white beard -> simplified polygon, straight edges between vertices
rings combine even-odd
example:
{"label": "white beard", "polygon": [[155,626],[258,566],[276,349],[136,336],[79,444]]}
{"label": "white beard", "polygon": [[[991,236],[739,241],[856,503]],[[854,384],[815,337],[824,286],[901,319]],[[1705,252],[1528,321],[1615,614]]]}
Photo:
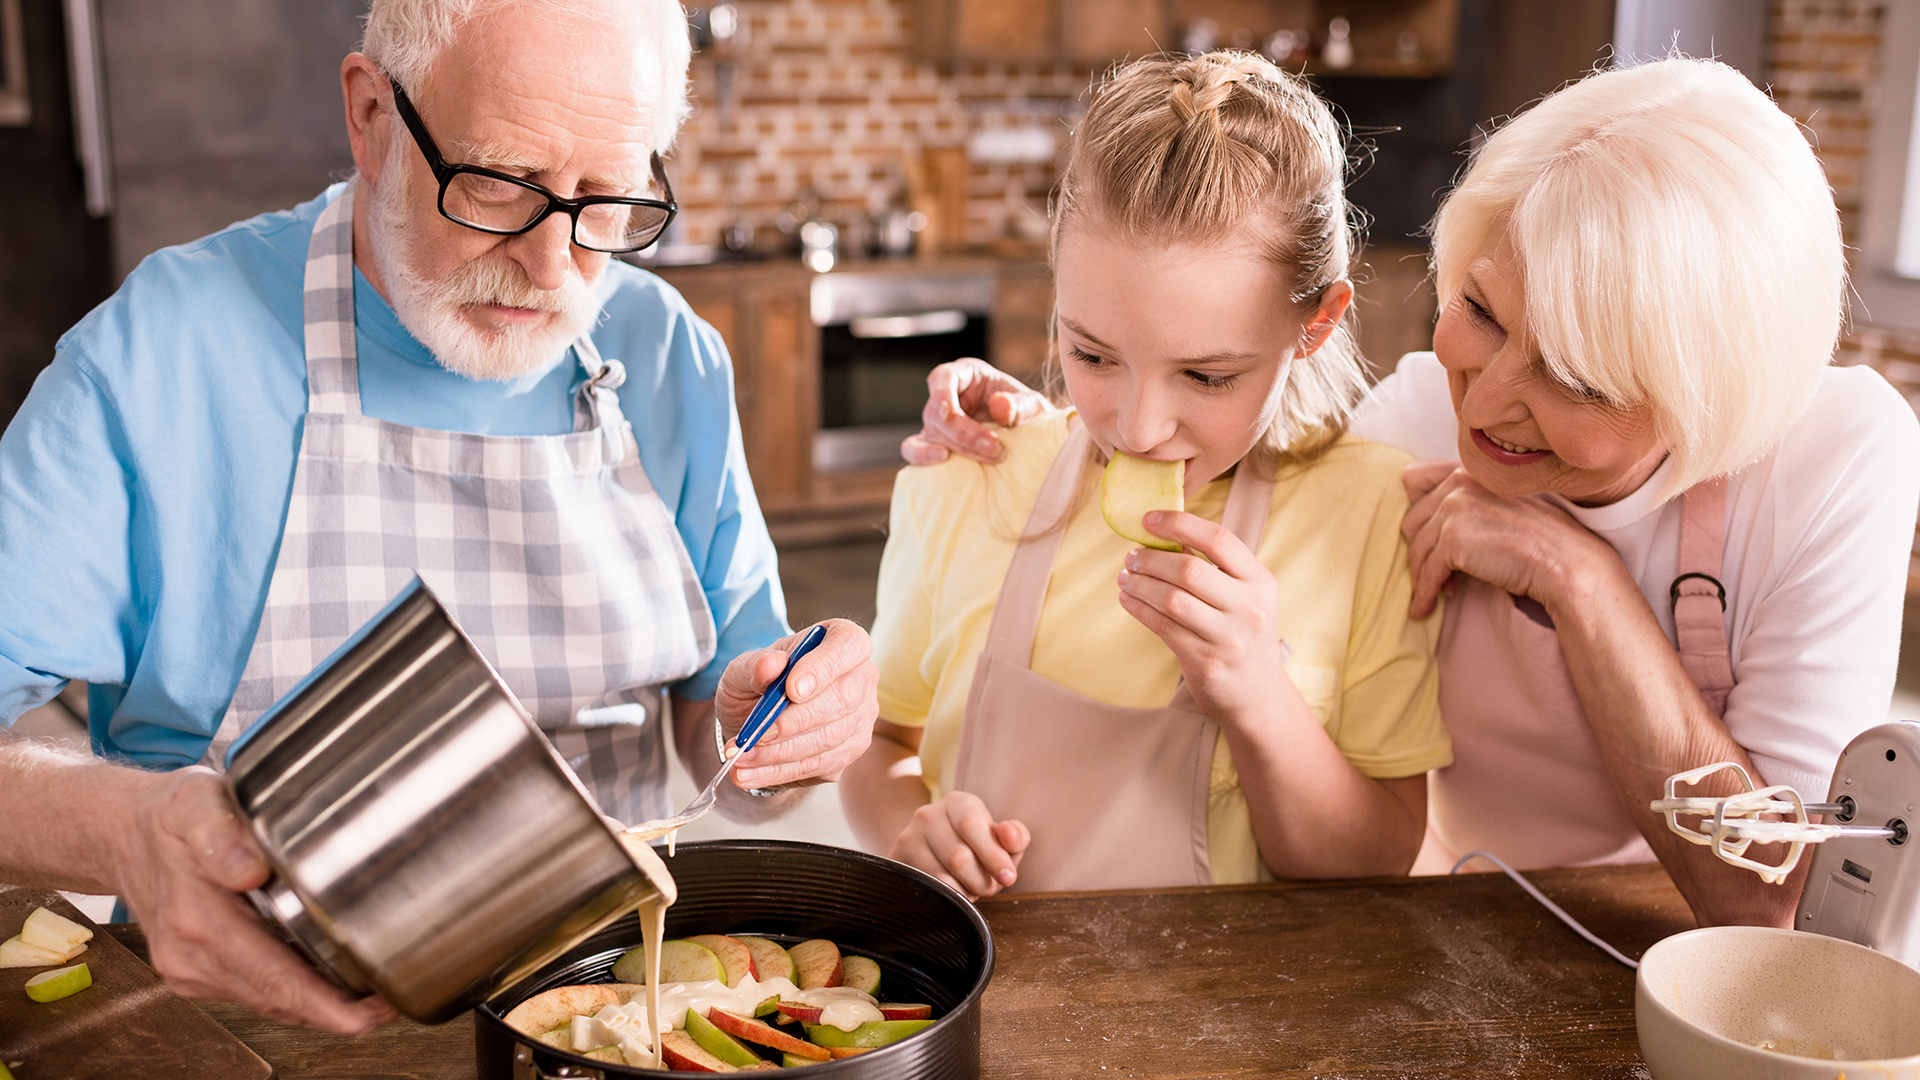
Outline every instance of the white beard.
{"label": "white beard", "polygon": [[[368,221],[373,254],[399,321],[446,368],[469,379],[507,381],[548,369],[594,321],[598,308],[585,281],[571,272],[562,288],[550,291],[537,289],[519,265],[495,251],[462,266],[444,281],[430,281],[414,270],[417,252],[426,242],[407,208],[407,172],[402,154],[415,152],[410,140],[396,140],[380,188],[369,191]],[[468,308],[488,303],[557,313],[537,325],[484,329],[468,315]]]}

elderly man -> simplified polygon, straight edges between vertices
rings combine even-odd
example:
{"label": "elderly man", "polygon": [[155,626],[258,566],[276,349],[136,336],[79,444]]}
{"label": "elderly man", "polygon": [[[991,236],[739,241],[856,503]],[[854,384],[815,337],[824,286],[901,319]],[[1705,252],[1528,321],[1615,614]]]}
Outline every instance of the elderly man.
{"label": "elderly man", "polygon": [[[686,113],[686,26],[673,1],[375,0],[362,47],[340,69],[356,178],[293,210],[259,217],[145,260],[115,295],[68,334],[0,446],[0,719],[8,723],[76,678],[91,685],[91,737],[103,760],[0,741],[0,880],[119,895],[145,926],[155,966],[181,994],[232,1000],[284,1021],[352,1033],[392,1015],[384,1002],[345,998],[271,937],[239,896],[267,873],[216,773],[232,740],[418,571],[448,604],[609,812],[635,820],[667,810],[662,704],[668,694],[682,761],[699,778],[717,768],[715,727],[736,731],[760,691],[782,670],[788,641],[773,552],[745,468],[724,345],[663,282],[609,258],[651,244],[672,217],[672,195],[659,159]],[[838,622],[787,683],[794,706],[738,770],[721,806],[736,817],[769,817],[794,796],[765,789],[832,779],[867,747],[875,710],[870,644],[858,627]]]}

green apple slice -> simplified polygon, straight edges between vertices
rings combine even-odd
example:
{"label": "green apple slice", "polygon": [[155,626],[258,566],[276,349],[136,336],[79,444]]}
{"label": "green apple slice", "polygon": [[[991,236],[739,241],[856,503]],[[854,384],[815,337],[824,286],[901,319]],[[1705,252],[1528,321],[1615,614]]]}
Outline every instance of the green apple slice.
{"label": "green apple slice", "polygon": [[1116,451],[1103,473],[1100,491],[1100,503],[1103,516],[1111,529],[1122,537],[1144,546],[1164,550],[1180,551],[1179,544],[1148,532],[1143,523],[1144,514],[1154,511],[1184,511],[1184,461],[1153,461],[1136,458]]}
{"label": "green apple slice", "polygon": [[[674,939],[661,944],[660,975],[662,983],[717,981],[726,984],[726,969],[719,957],[710,949],[691,941]],[[622,983],[643,984],[646,976],[644,949],[637,948],[628,951],[616,960],[611,973]]]}
{"label": "green apple slice", "polygon": [[95,932],[44,907],[38,907],[28,916],[20,934],[21,939],[28,944],[57,953],[66,954],[93,938]]}
{"label": "green apple slice", "polygon": [[689,1008],[686,1013],[684,1029],[698,1045],[714,1056],[731,1065],[741,1068],[757,1068],[762,1059],[731,1035],[715,1026],[693,1008]]}
{"label": "green apple slice", "polygon": [[92,985],[89,969],[84,962],[72,966],[41,973],[27,980],[25,987],[27,995],[36,1002],[47,1003],[63,999],[86,989]]}
{"label": "green apple slice", "polygon": [[921,1020],[873,1021],[860,1024],[850,1032],[825,1024],[807,1025],[805,1029],[809,1040],[821,1046],[835,1048],[872,1048],[885,1046],[918,1032],[935,1023],[930,1018]]}
{"label": "green apple slice", "polygon": [[881,969],[877,962],[869,958],[861,956],[844,956],[842,981],[841,985],[858,989],[870,996],[876,996],[881,983]]}

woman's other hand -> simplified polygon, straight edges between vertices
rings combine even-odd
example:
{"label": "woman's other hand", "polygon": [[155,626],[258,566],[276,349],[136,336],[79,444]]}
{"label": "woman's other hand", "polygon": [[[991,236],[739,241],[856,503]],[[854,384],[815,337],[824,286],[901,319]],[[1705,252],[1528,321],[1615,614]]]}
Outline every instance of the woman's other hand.
{"label": "woman's other hand", "polygon": [[995,821],[980,798],[965,791],[954,791],[919,808],[895,842],[890,857],[923,870],[956,888],[972,900],[987,898],[1016,883],[1019,860],[1031,841],[1026,825],[1017,821]]}
{"label": "woman's other hand", "polygon": [[997,462],[1003,452],[998,438],[982,421],[990,421],[1007,428],[1052,410],[1051,403],[1020,380],[976,358],[964,358],[939,365],[928,376],[929,399],[923,410],[923,431],[904,440],[901,453],[913,465],[931,465],[944,461],[952,451],[986,463]]}
{"label": "woman's other hand", "polygon": [[1458,571],[1514,594],[1528,596],[1552,609],[1573,567],[1620,563],[1611,546],[1541,497],[1503,497],[1487,490],[1454,461],[1418,461],[1406,466],[1402,480],[1412,503],[1401,524],[1408,541],[1414,591],[1409,615],[1419,619],[1431,613],[1454,571]]}
{"label": "woman's other hand", "polygon": [[1186,512],[1154,511],[1144,517],[1148,531],[1184,545],[1187,551],[1175,552],[1141,548],[1131,551],[1119,576],[1121,607],[1163,640],[1178,659],[1188,686],[1201,709],[1225,725],[1267,712],[1287,681],[1276,625],[1279,597],[1276,579],[1237,536],[1223,526]]}

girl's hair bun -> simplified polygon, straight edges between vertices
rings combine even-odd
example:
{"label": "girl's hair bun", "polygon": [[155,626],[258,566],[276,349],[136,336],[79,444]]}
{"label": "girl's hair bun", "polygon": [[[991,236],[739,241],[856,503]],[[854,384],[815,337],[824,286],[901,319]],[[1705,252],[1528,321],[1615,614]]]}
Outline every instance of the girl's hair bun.
{"label": "girl's hair bun", "polygon": [[[1284,274],[1289,300],[1304,320],[1318,310],[1330,286],[1348,279],[1360,238],[1344,190],[1347,160],[1345,131],[1307,83],[1253,52],[1219,51],[1202,54],[1154,56],[1120,66],[1095,88],[1086,118],[1081,122],[1061,181],[1054,220],[1054,243],[1082,217],[1145,245],[1253,245]],[[1364,369],[1349,326],[1345,320],[1319,349],[1294,361],[1280,411],[1259,446],[1268,456],[1310,457],[1337,438],[1367,384]]]}

